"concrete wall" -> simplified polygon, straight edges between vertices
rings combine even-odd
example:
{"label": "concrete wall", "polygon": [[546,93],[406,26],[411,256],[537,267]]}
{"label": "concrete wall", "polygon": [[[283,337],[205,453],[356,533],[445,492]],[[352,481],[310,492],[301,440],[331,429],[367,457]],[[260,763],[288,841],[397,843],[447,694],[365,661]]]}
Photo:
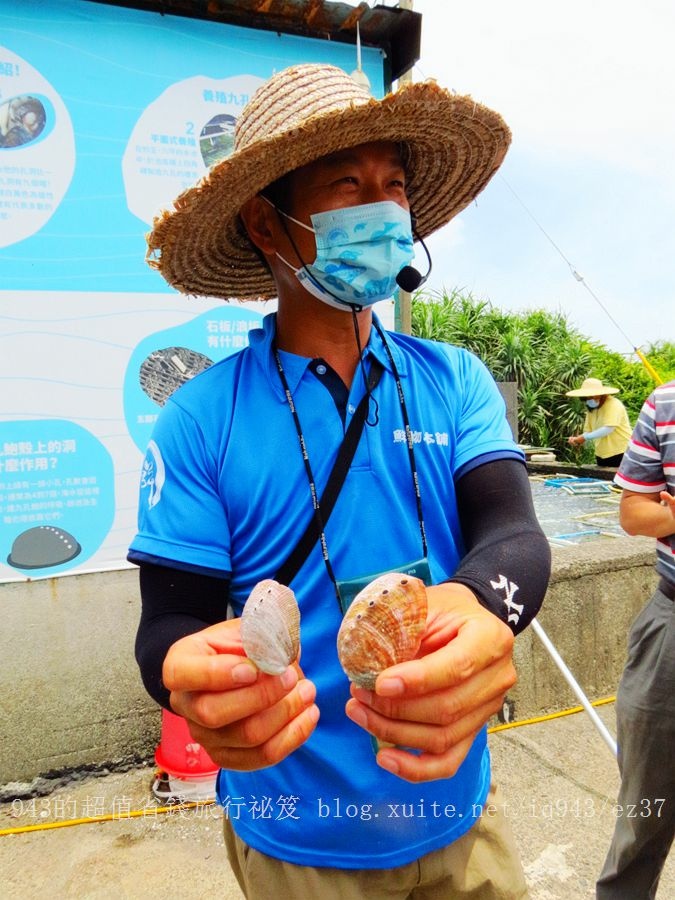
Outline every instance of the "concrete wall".
{"label": "concrete wall", "polygon": [[[143,691],[132,652],[139,612],[137,569],[72,576],[22,583],[0,583],[1,634],[0,639],[0,784],[7,794],[64,770],[103,765],[121,766],[152,757],[160,736],[159,710]],[[623,664],[627,629],[656,582],[653,541],[639,538],[620,538],[554,551],[554,572],[540,622],[591,699],[614,693]],[[515,652],[520,681],[507,700],[517,719],[576,705],[576,700],[534,633],[530,629],[517,639]]]}
{"label": "concrete wall", "polygon": [[120,765],[151,756],[159,733],[159,713],[140,682],[132,648],[139,616],[138,573],[135,569],[71,576],[20,583],[0,583],[0,606],[2,618],[0,645],[0,786],[10,782],[31,782],[35,777],[67,769],[105,764]]}
{"label": "concrete wall", "polygon": [[[658,580],[654,567],[655,559],[654,541],[648,538],[621,537],[595,541],[567,548],[553,548],[552,576],[543,606],[537,619],[587,697],[591,700],[614,695],[625,661],[627,636],[631,624],[655,588]],[[514,657],[520,680],[507,697],[508,712],[512,718],[521,719],[579,705],[579,701],[556,666],[547,650],[532,629],[528,629],[516,639]]]}

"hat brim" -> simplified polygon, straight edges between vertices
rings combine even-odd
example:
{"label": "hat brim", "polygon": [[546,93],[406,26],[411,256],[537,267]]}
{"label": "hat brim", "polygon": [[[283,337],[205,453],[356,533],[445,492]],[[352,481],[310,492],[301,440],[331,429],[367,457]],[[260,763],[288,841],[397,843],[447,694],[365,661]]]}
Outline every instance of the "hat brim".
{"label": "hat brim", "polygon": [[566,396],[575,397],[590,397],[615,394],[620,392],[621,389],[607,386],[602,386],[601,388],[595,389],[587,389],[581,388],[566,392]]}
{"label": "hat brim", "polygon": [[238,213],[246,201],[283,175],[340,149],[376,141],[390,141],[405,144],[408,201],[416,216],[416,232],[422,239],[449,221],[481,192],[504,159],[511,137],[508,127],[497,113],[465,96],[452,95],[433,82],[410,85],[386,97],[317,116],[274,137],[256,142],[215,165],[197,185],[187,190],[174,201],[173,208],[158,215],[148,236],[148,264],[159,270],[168,283],[182,293],[245,300],[275,298],[276,288],[270,271],[249,240]]}

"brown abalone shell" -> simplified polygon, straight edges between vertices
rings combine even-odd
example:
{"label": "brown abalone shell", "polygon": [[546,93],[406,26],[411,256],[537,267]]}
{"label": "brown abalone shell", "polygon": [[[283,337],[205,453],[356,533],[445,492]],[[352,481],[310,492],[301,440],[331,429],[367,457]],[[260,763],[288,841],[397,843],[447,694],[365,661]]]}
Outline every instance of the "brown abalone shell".
{"label": "brown abalone shell", "polygon": [[390,666],[414,658],[419,649],[427,618],[427,602],[425,585],[420,579],[401,573],[388,573],[375,579],[357,595],[346,613],[337,636],[337,646],[340,662],[350,681],[373,691],[378,674]]}

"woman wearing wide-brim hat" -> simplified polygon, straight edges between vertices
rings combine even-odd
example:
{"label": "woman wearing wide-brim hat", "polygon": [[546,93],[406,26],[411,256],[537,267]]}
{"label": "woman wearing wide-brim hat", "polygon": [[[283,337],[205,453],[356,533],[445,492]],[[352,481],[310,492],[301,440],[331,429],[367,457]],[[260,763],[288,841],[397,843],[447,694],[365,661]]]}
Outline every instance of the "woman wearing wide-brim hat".
{"label": "woman wearing wide-brim hat", "polygon": [[582,433],[568,437],[568,444],[579,446],[590,440],[595,440],[596,464],[605,467],[618,467],[629,442],[632,430],[626,409],[621,401],[613,395],[619,393],[619,388],[603,384],[601,380],[596,378],[586,378],[579,388],[566,392],[566,396],[583,398],[587,407]]}

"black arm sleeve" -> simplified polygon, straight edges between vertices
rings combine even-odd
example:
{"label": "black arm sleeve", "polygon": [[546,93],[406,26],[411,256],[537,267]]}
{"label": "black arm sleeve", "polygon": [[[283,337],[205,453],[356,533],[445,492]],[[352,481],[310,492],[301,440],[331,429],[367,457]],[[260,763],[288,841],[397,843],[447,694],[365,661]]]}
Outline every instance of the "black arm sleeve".
{"label": "black arm sleeve", "polygon": [[537,520],[525,466],[517,460],[502,459],[480,465],[461,477],[456,486],[460,521],[467,551],[456,573],[448,580],[466,585],[478,596],[479,602],[508,624],[516,634],[520,633],[536,615],[543,601],[550,575],[551,553],[549,544]]}
{"label": "black arm sleeve", "polygon": [[153,699],[170,711],[169,692],[162,683],[162,666],[167,653],[173,643],[186,635],[199,631],[226,618],[229,593],[229,579],[216,578],[163,566],[141,563],[140,568],[140,586],[142,602],[142,611],[135,644],[135,654],[145,688]]}

